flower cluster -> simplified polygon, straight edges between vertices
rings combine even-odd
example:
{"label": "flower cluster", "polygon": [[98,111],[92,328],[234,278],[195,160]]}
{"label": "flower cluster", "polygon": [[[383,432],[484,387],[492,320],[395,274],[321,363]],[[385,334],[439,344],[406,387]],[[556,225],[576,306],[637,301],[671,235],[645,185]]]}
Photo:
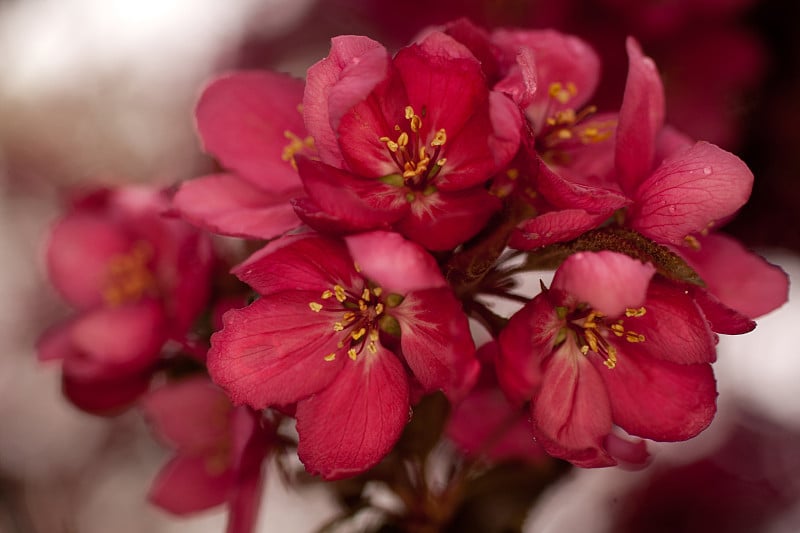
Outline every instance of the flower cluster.
{"label": "flower cluster", "polygon": [[[788,294],[786,274],[717,231],[748,200],[754,176],[738,157],[710,143],[693,140],[665,123],[664,92],[657,68],[632,37],[627,40],[628,72],[621,108],[601,112],[591,102],[601,71],[597,54],[579,38],[548,30],[499,29],[489,33],[463,19],[425,31],[394,54],[366,36],[334,37],[329,55],[309,68],[305,81],[268,71],[233,72],[210,82],[198,102],[195,119],[204,147],[225,170],[182,183],[173,198],[172,213],[210,232],[253,240],[262,247],[231,270],[251,291],[251,304],[227,310],[199,360],[236,409],[209,383],[170,374],[167,389],[153,391],[143,404],[160,432],[170,434],[179,454],[170,467],[180,479],[202,479],[207,490],[195,500],[173,497],[165,477],[156,485],[154,501],[167,508],[196,509],[208,502],[239,501],[242,461],[259,466],[268,446],[276,446],[275,419],[296,419],[297,454],[308,471],[330,481],[359,474],[376,466],[395,448],[421,398],[441,390],[455,409],[445,433],[469,456],[540,458],[547,454],[586,468],[647,461],[644,439],[673,442],[694,437],[712,422],[717,394],[712,368],[718,334],[742,334],[756,327],[753,319],[781,305]],[[52,279],[82,314],[44,338],[42,357],[64,359],[65,388],[74,400],[105,387],[129,400],[143,391],[166,339],[183,342],[193,316],[206,304],[210,258],[199,232],[183,228],[177,236],[162,229],[182,221],[129,217],[126,203],[117,202],[113,216],[92,212],[72,215],[54,229],[49,253]],[[536,294],[519,294],[519,276],[547,267],[556,269],[552,283]],[[194,420],[172,431],[181,402],[194,402]],[[492,306],[489,297],[523,304],[510,318]],[[202,413],[218,405],[215,429],[202,430]],[[477,355],[473,336],[491,337]],[[231,430],[237,417],[246,419],[247,430]],[[72,273],[77,261],[88,263],[76,278]],[[259,442],[263,452],[244,452]]]}

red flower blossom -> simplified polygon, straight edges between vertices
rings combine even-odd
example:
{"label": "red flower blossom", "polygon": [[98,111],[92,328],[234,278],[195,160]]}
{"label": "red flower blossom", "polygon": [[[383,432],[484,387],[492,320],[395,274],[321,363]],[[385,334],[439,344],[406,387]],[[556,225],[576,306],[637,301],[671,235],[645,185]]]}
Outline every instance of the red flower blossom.
{"label": "red flower blossom", "polygon": [[299,205],[305,220],[318,229],[329,231],[327,215],[343,221],[351,229],[360,230],[390,226],[432,250],[448,250],[477,233],[501,204],[484,190],[486,181],[509,162],[518,148],[522,118],[510,98],[488,89],[479,61],[467,48],[443,33],[431,32],[422,41],[401,49],[393,59],[380,44],[363,37],[335,37],[330,55],[309,69],[303,109],[308,130],[316,141],[321,161],[307,161],[299,166],[301,178],[314,205]]}
{"label": "red flower blossom", "polygon": [[226,503],[229,508],[228,533],[250,533],[254,528],[258,513],[262,486],[261,467],[274,435],[274,428],[265,425],[260,416],[248,408],[232,406],[224,393],[205,377],[197,377],[164,386],[142,398],[142,407],[156,434],[177,451],[176,455],[160,472],[149,493],[149,498],[152,503],[176,515],[185,515]]}
{"label": "red flower blossom", "polygon": [[213,232],[234,236],[267,239],[275,237],[298,226],[300,222],[288,200],[304,194],[296,169],[295,154],[315,154],[313,139],[306,135],[300,106],[303,92],[303,82],[282,74],[252,71],[233,73],[216,79],[206,87],[196,107],[197,128],[206,151],[214,155],[228,172],[204,176],[183,183],[174,198],[174,208],[187,220]]}
{"label": "red flower blossom", "polygon": [[309,471],[331,480],[355,474],[372,467],[391,449],[408,419],[411,376],[426,391],[442,389],[452,398],[461,398],[477,375],[474,347],[460,303],[454,298],[432,257],[417,245],[393,233],[375,232],[347,237],[346,243],[313,234],[285,237],[268,245],[233,272],[262,296],[245,309],[229,311],[224,317],[224,328],[212,336],[208,361],[211,377],[229,393],[235,403],[260,408],[295,404],[299,438],[298,455]]}
{"label": "red flower blossom", "polygon": [[181,221],[160,217],[167,204],[166,195],[150,189],[130,187],[96,194],[78,202],[70,212],[53,227],[47,246],[47,266],[50,280],[66,301],[79,310],[77,315],[45,332],[38,344],[40,360],[63,359],[64,391],[68,398],[79,407],[91,412],[107,412],[131,402],[144,391],[163,344],[169,339],[183,340],[188,329],[206,302],[212,257],[210,243],[204,235]]}
{"label": "red flower blossom", "polygon": [[614,424],[634,436],[662,441],[684,440],[696,435],[710,423],[715,412],[716,387],[710,363],[715,359],[715,338],[699,308],[684,291],[653,276],[655,267],[613,252],[579,253],[569,257],[557,271],[550,289],[542,292],[514,316],[500,336],[499,381],[510,398],[520,402],[530,399],[534,435],[547,452],[582,466],[591,467],[618,464],[617,454],[636,452],[628,447],[620,447],[612,431]]}

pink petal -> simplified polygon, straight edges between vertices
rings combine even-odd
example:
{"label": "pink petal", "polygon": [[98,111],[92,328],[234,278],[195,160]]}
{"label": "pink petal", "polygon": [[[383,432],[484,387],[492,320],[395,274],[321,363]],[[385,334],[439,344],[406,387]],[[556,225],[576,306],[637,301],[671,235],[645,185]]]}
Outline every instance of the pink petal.
{"label": "pink petal", "polygon": [[606,368],[598,356],[591,359],[605,382],[612,407],[614,422],[633,435],[659,441],[678,441],[693,437],[709,425],[716,411],[716,387],[712,369],[709,364],[680,365],[648,357],[643,350],[645,346],[631,344],[619,350],[617,365],[612,369]]}
{"label": "pink petal", "polygon": [[539,440],[547,452],[571,460],[585,456],[593,461],[613,464],[603,447],[603,440],[612,429],[611,408],[603,381],[598,372],[578,350],[574,343],[565,342],[550,358],[545,364],[541,388],[532,403],[533,424],[538,433],[547,438]]}
{"label": "pink petal", "polygon": [[[621,323],[625,330],[644,335],[645,340],[640,347],[651,356],[667,361],[681,364],[710,363],[716,360],[716,340],[704,316],[691,297],[687,295],[683,286],[673,286],[655,279],[650,285],[644,305],[645,312],[644,316],[620,317]],[[616,340],[619,349],[625,349],[627,342],[621,337]]]}
{"label": "pink petal", "polygon": [[50,280],[66,301],[79,308],[88,308],[103,303],[103,291],[108,283],[109,271],[109,263],[113,257],[128,253],[133,244],[133,238],[122,226],[101,215],[79,213],[70,215],[58,222],[53,228],[49,238],[46,259]]}
{"label": "pink petal", "polygon": [[599,227],[612,213],[591,214],[581,209],[565,209],[541,214],[522,223],[517,230],[513,233],[509,243],[510,247],[521,250],[531,250],[555,243],[569,241],[581,235],[587,231]]}
{"label": "pink petal", "polygon": [[534,53],[529,47],[523,47],[517,52],[515,60],[515,65],[512,65],[505,77],[496,84],[493,89],[507,95],[518,105],[522,108],[528,107],[533,101],[538,88],[538,79]]}
{"label": "pink petal", "polygon": [[179,214],[188,221],[212,232],[236,237],[270,239],[298,226],[300,222],[288,200],[305,194],[299,186],[280,192],[269,192],[233,175],[227,174],[216,174],[193,179],[182,183],[172,202]]}
{"label": "pink petal", "polygon": [[263,463],[274,443],[274,428],[267,424],[263,428],[258,424],[262,415],[247,408],[241,407],[235,410],[233,418],[234,442],[234,455],[240,459],[236,465],[236,480],[228,499],[229,515],[226,533],[252,533],[256,524],[264,485]]}
{"label": "pink petal", "polygon": [[181,227],[184,231],[177,232],[172,253],[167,261],[163,261],[159,270],[159,276],[164,280],[163,284],[168,286],[168,295],[165,299],[165,306],[170,317],[170,335],[175,339],[182,340],[194,324],[199,314],[205,310],[209,302],[209,294],[212,288],[211,277],[218,260],[209,235],[179,221],[170,221]]}
{"label": "pink petal", "polygon": [[403,295],[413,291],[446,286],[447,284],[435,260],[426,250],[396,233],[377,231],[353,235],[345,238],[350,255],[361,270],[362,275],[389,291]]}
{"label": "pink petal", "polygon": [[[223,387],[236,405],[245,403],[258,410],[268,406],[290,404],[309,396],[327,386],[339,372],[346,357],[343,350],[336,347],[341,335],[333,330],[334,323],[341,315],[332,313],[327,308],[315,313],[309,306],[309,302],[321,302],[320,293],[297,290],[263,297],[244,309],[230,311],[223,316],[224,328],[212,336],[208,359],[209,372],[213,380]],[[334,360],[326,361],[325,356],[342,351]]]}
{"label": "pink petal", "polygon": [[590,303],[591,307],[609,317],[616,317],[624,312],[626,308],[639,308],[644,302],[650,280],[655,273],[655,268],[651,263],[646,264],[622,254],[608,251],[594,252],[584,252],[573,254],[557,269],[551,288],[560,289],[573,296],[580,302]]}
{"label": "pink petal", "polygon": [[349,65],[357,64],[361,56],[372,50],[383,48],[380,44],[366,37],[356,36],[340,36],[332,39],[331,50],[327,57],[308,68],[305,91],[303,97],[303,114],[307,130],[315,140],[315,144],[322,160],[332,165],[342,167],[344,162],[341,156],[329,113],[329,92]]}
{"label": "pink petal", "polygon": [[266,295],[288,291],[309,291],[315,294],[314,299],[318,299],[324,290],[332,290],[335,283],[348,287],[355,286],[361,282],[361,277],[357,273],[353,262],[343,242],[311,233],[287,236],[272,242],[233,269],[234,274],[261,294]]}
{"label": "pink petal", "polygon": [[496,362],[496,371],[499,384],[511,402],[516,405],[520,406],[531,398],[542,382],[541,361],[552,352],[555,337],[562,324],[558,319],[554,308],[545,295],[540,293],[512,316],[505,328],[501,331],[498,342],[500,348]]}
{"label": "pink petal", "polygon": [[327,480],[339,479],[363,472],[378,463],[393,447],[409,417],[409,391],[407,378],[401,362],[390,352],[380,345],[376,354],[363,353],[355,362],[348,360],[338,377],[324,390],[298,403],[296,415],[299,438],[298,455],[308,471]]}
{"label": "pink petal", "polygon": [[225,394],[206,377],[194,377],[165,385],[151,392],[141,400],[141,406],[146,417],[160,437],[178,449],[196,453],[206,453],[228,437],[230,420],[233,407]]}
{"label": "pink petal", "polygon": [[[110,378],[138,372],[149,366],[159,357],[161,348],[166,339],[164,328],[165,320],[162,307],[155,301],[146,300],[141,302],[114,308],[103,308],[87,313],[76,319],[71,330],[72,343],[75,350],[85,355],[86,359],[81,365],[80,374],[85,378]],[[68,359],[65,363],[65,371],[77,376],[75,361]]]}
{"label": "pink petal", "polygon": [[413,373],[427,392],[443,390],[454,403],[462,398],[473,385],[479,370],[479,365],[475,357],[475,348],[461,304],[447,288],[418,291],[408,294],[399,306],[388,311],[399,323],[401,331],[400,341],[403,355]]}
{"label": "pink petal", "polygon": [[302,139],[306,136],[302,116],[298,107],[302,100],[303,82],[285,75],[265,70],[233,73],[215,80],[204,90],[196,109],[197,125],[205,150],[217,157],[225,168],[233,170],[261,189],[277,193],[299,188],[299,181],[296,172],[284,155],[284,150],[290,143],[287,132]]}
{"label": "pink petal", "polygon": [[88,413],[105,416],[111,416],[115,415],[135,402],[149,387],[151,373],[146,371],[133,375],[127,375],[116,378],[83,380],[78,376],[74,376],[65,371],[62,377],[62,391],[64,395],[73,405]]}
{"label": "pink petal", "polygon": [[617,191],[599,186],[583,184],[569,178],[569,173],[552,170],[541,158],[537,157],[538,169],[536,173],[537,177],[537,189],[552,205],[565,209],[581,209],[593,214],[603,213],[608,214],[631,203],[629,199]]}
{"label": "pink petal", "polygon": [[757,318],[783,305],[788,299],[789,280],[787,275],[780,267],[771,264],[760,256],[749,251],[734,239],[719,233],[697,238],[700,245],[700,250],[683,249],[681,254],[706,283],[708,290],[725,305],[752,318]]}
{"label": "pink petal", "polygon": [[[449,136],[456,136],[474,113],[487,105],[488,92],[480,64],[467,48],[443,33],[431,32],[419,43],[415,43],[400,50],[395,57],[394,63],[404,83],[409,100],[407,104],[412,106],[417,113],[426,107],[426,114],[422,127],[431,133],[444,128]],[[402,109],[398,109],[398,118],[402,117]]]}
{"label": "pink petal", "polygon": [[702,311],[712,330],[717,333],[731,335],[743,334],[752,331],[756,326],[756,322],[739,312],[726,306],[713,295],[706,290],[698,287],[693,289],[691,292],[693,298]]}
{"label": "pink petal", "polygon": [[638,43],[632,37],[628,37],[626,44],[629,61],[629,68],[623,100],[620,111],[616,137],[616,164],[620,186],[627,194],[633,194],[637,187],[650,173],[654,160],[656,137],[663,125],[665,112],[664,91],[656,65],[651,58],[644,56]]}
{"label": "pink petal", "polygon": [[67,358],[76,356],[75,348],[72,343],[71,333],[71,329],[75,320],[73,319],[53,325],[47,329],[41,334],[36,343],[36,348],[39,361],[63,360]]}
{"label": "pink petal", "polygon": [[411,240],[431,250],[440,251],[449,250],[466,241],[483,229],[491,216],[500,209],[501,203],[498,198],[489,194],[483,188],[476,187],[456,192],[437,191],[425,196],[419,196],[412,202],[411,213],[398,222],[394,227]]}
{"label": "pink petal", "polygon": [[365,230],[384,226],[401,218],[408,210],[408,203],[405,199],[402,189],[388,185],[377,180],[358,179],[346,171],[330,166],[318,161],[299,159],[298,165],[306,191],[313,201],[327,213],[345,222],[348,226]]}
{"label": "pink petal", "polygon": [[180,516],[211,508],[225,502],[231,488],[232,474],[229,469],[220,473],[214,472],[214,466],[209,464],[209,458],[185,456],[179,455],[173,459],[162,469],[153,483],[148,496],[149,501],[155,505],[169,512]]}
{"label": "pink petal", "polygon": [[744,162],[734,155],[708,143],[698,142],[689,149],[678,152],[667,158],[639,188],[635,198],[636,202],[630,214],[632,227],[657,241],[677,245],[685,245],[687,236],[707,231],[714,223],[731,215],[743,205],[749,197],[753,182],[753,175]]}

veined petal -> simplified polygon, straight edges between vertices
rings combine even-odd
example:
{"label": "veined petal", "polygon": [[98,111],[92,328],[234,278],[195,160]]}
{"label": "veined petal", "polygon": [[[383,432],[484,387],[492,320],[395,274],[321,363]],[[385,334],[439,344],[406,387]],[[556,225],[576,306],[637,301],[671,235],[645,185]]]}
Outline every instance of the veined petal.
{"label": "veined petal", "polygon": [[612,429],[611,408],[604,384],[598,372],[572,342],[565,342],[545,363],[542,383],[538,394],[533,398],[531,409],[536,433],[546,438],[539,440],[547,452],[573,461],[579,458],[605,464],[613,464],[604,449],[603,442]]}
{"label": "veined petal", "polygon": [[565,209],[581,209],[593,214],[603,213],[608,214],[615,210],[630,204],[630,200],[619,192],[608,188],[581,183],[570,179],[559,170],[557,171],[550,168],[541,158],[537,157],[538,170],[536,172],[537,178],[536,182],[538,191],[554,206]]}
{"label": "veined petal", "polygon": [[477,379],[479,365],[475,356],[475,348],[461,304],[446,287],[413,292],[407,295],[401,304],[388,312],[399,322],[401,333],[400,339],[403,356],[417,379],[428,392],[442,389],[454,403],[462,398]]}
{"label": "veined petal", "polygon": [[225,168],[235,171],[244,178],[266,191],[280,192],[298,188],[299,180],[289,158],[285,157],[285,150],[292,142],[291,135],[302,142],[305,138],[305,130],[299,106],[302,100],[303,82],[290,76],[264,70],[232,73],[215,80],[204,90],[196,109],[197,125],[205,150],[217,157]]}
{"label": "veined petal", "polygon": [[626,44],[629,61],[628,75],[620,113],[616,136],[616,155],[615,160],[620,185],[623,191],[632,196],[641,182],[649,175],[654,163],[656,137],[663,125],[665,112],[665,103],[663,86],[656,66],[652,59],[645,56],[635,39],[628,37]]}
{"label": "veined petal", "polygon": [[[268,406],[290,404],[307,397],[327,386],[338,374],[346,357],[342,348],[336,347],[340,335],[333,327],[337,316],[326,308],[316,312],[309,308],[309,302],[319,301],[319,292],[289,291],[263,297],[244,309],[228,311],[223,317],[224,328],[212,336],[208,359],[209,372],[213,380],[225,389],[236,405],[245,403],[258,410]],[[326,360],[328,354],[342,352],[330,360]]]}
{"label": "veined petal", "polygon": [[411,240],[420,244],[431,250],[449,250],[471,238],[481,230],[494,212],[501,208],[501,201],[478,186],[469,189],[453,192],[437,191],[427,195],[418,195],[411,205],[411,212],[395,225],[396,229]]}
{"label": "veined petal", "polygon": [[302,188],[298,187],[279,192],[269,192],[233,175],[227,174],[216,174],[193,179],[182,183],[173,200],[173,204],[183,219],[212,232],[230,236],[261,239],[270,239],[282,234],[300,225],[289,200],[304,194]]}
{"label": "veined petal", "polygon": [[311,299],[316,301],[323,291],[330,289],[337,284],[347,287],[355,286],[360,279],[343,242],[313,233],[292,235],[273,241],[231,271],[239,278],[264,296],[287,291],[309,291],[316,294]]}
{"label": "veined petal", "polygon": [[363,472],[378,463],[393,447],[409,417],[409,394],[408,379],[401,363],[394,354],[379,345],[376,354],[363,354],[354,362],[349,360],[335,380],[323,390],[298,404],[296,414],[299,438],[298,455],[308,471],[329,480],[339,479]]}
{"label": "veined petal", "polygon": [[779,267],[768,262],[760,256],[749,251],[736,240],[719,233],[697,237],[700,246],[700,250],[682,249],[681,254],[706,283],[708,290],[725,305],[752,318],[757,318],[783,305],[788,299],[789,280],[787,274]]}
{"label": "veined petal", "polygon": [[359,267],[363,275],[388,291],[403,295],[413,291],[448,286],[434,258],[424,249],[417,244],[409,241],[396,233],[377,231],[353,235],[345,238],[350,254]]}
{"label": "veined petal", "polygon": [[350,65],[358,63],[360,56],[374,50],[385,50],[380,44],[366,37],[358,36],[340,36],[332,39],[330,52],[327,57],[311,66],[308,70],[303,102],[303,114],[307,130],[313,137],[322,160],[329,164],[341,167],[344,162],[340,153],[335,131],[332,126],[328,99],[331,88],[337,83],[343,71]]}
{"label": "veined petal", "polygon": [[221,504],[225,502],[232,485],[233,480],[231,471],[215,472],[208,462],[208,458],[200,456],[187,456],[179,455],[173,459],[162,469],[151,487],[148,497],[151,503],[169,512],[180,516],[207,509]]}
{"label": "veined petal", "polygon": [[567,258],[556,272],[551,288],[560,289],[573,296],[580,302],[587,302],[594,309],[610,317],[615,317],[623,313],[626,308],[639,307],[644,303],[650,281],[656,270],[651,263],[646,264],[623,254],[607,251],[595,252],[583,252],[574,254]]}
{"label": "veined petal", "polygon": [[746,333],[752,331],[756,326],[756,322],[745,315],[727,306],[721,302],[712,294],[705,289],[698,287],[693,287],[691,293],[695,302],[701,309],[712,330],[717,333],[731,335],[736,335]]}
{"label": "veined petal", "polygon": [[710,364],[697,364],[681,365],[648,357],[641,344],[631,344],[624,347],[619,346],[618,362],[613,369],[606,368],[599,357],[591,357],[593,364],[602,376],[607,388],[615,423],[633,435],[659,441],[675,441],[684,440],[695,436],[709,425],[716,411],[716,384]]}
{"label": "veined petal", "polygon": [[698,142],[690,148],[676,153],[666,159],[638,189],[635,196],[635,203],[630,214],[632,228],[657,241],[677,245],[687,245],[686,238],[705,231],[716,222],[731,215],[745,203],[752,189],[753,175],[744,162],[734,155],[708,143]]}
{"label": "veined petal", "polygon": [[509,244],[510,247],[521,250],[531,250],[555,243],[568,241],[577,237],[589,230],[596,228],[611,216],[611,212],[596,214],[592,214],[580,209],[564,209],[541,214],[522,223],[512,234]]}
{"label": "veined petal", "polygon": [[388,185],[378,180],[359,179],[348,172],[317,161],[298,159],[298,165],[305,189],[313,201],[321,208],[335,217],[343,220],[348,226],[366,230],[384,226],[400,219],[408,210],[408,203],[401,188]]}

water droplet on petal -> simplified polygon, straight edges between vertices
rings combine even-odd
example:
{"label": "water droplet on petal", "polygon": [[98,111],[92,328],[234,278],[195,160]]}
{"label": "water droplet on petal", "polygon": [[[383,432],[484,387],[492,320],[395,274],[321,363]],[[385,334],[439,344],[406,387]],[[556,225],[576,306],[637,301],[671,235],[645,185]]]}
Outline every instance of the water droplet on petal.
{"label": "water droplet on petal", "polygon": [[710,175],[712,172],[712,168],[707,166],[708,167],[704,167],[703,170],[704,175]]}
{"label": "water droplet on petal", "polygon": [[670,205],[668,209],[670,213],[675,213],[676,210],[676,206],[674,205]]}

